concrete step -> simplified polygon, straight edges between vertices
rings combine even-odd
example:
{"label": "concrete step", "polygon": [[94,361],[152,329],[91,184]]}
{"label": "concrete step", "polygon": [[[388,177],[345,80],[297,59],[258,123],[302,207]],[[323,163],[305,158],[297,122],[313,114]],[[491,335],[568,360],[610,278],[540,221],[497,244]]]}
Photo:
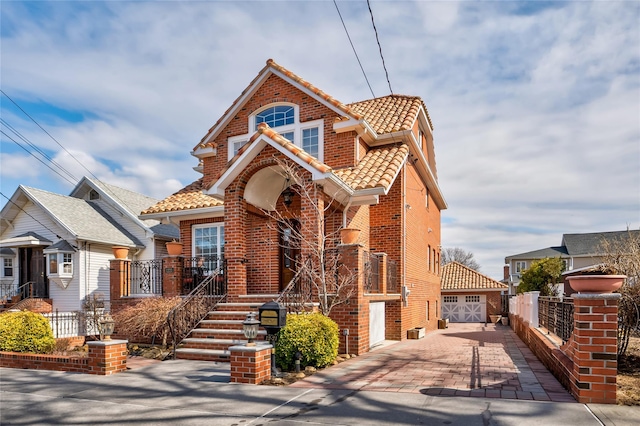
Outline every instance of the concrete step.
{"label": "concrete step", "polygon": [[203,361],[208,361],[229,362],[230,352],[227,350],[203,349],[181,348],[176,348],[176,359],[196,360]]}
{"label": "concrete step", "polygon": [[[202,328],[198,327],[200,328],[195,329],[189,334],[187,338],[195,337],[214,338],[229,338],[234,339],[238,337],[243,338],[244,334],[242,329],[231,329],[209,328]],[[266,330],[259,330],[258,336],[262,336],[266,335]]]}

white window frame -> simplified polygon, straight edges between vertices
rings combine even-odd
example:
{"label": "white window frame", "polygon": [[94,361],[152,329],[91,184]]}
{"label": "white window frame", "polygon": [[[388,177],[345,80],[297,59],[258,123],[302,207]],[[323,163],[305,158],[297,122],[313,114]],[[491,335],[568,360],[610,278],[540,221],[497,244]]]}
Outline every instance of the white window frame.
{"label": "white window frame", "polygon": [[[192,257],[206,256],[215,254],[219,262],[221,261],[224,255],[224,247],[225,243],[224,236],[224,222],[217,222],[213,223],[210,223],[194,225],[192,228]],[[206,255],[197,252],[197,240],[196,236],[197,230],[205,228],[216,228],[216,234],[218,243],[216,249],[216,253],[211,253]],[[217,265],[210,265],[208,269],[212,270],[220,266],[220,263]]]}
{"label": "white window frame", "polygon": [[[15,257],[9,256],[2,256],[2,269],[0,272],[0,278],[14,278],[15,276],[15,263],[14,261]],[[6,275],[6,271],[8,268],[11,272],[11,275]],[[6,264],[9,263],[9,265]]]}
{"label": "white window frame", "polygon": [[294,109],[294,123],[273,128],[276,131],[281,135],[292,132],[294,136],[291,142],[302,149],[302,139],[303,131],[314,128],[318,128],[318,161],[324,162],[324,120],[320,119],[301,123],[299,117],[299,106],[295,104],[283,102],[277,102],[265,106],[255,111],[249,116],[248,127],[251,131],[247,134],[234,136],[227,138],[228,152],[228,162],[232,159],[243,145],[249,141],[250,137],[254,134],[256,127],[256,115],[265,110],[277,106],[292,106]]}
{"label": "white window frame", "polygon": [[[46,268],[48,277],[54,277],[69,278],[73,276],[74,269],[74,265],[73,252],[63,251],[52,252],[46,253],[47,259],[47,263]],[[56,270],[52,273],[51,267],[53,258],[55,260]]]}
{"label": "white window frame", "polygon": [[515,270],[516,274],[520,275],[521,274],[526,270],[526,261],[515,261]]}

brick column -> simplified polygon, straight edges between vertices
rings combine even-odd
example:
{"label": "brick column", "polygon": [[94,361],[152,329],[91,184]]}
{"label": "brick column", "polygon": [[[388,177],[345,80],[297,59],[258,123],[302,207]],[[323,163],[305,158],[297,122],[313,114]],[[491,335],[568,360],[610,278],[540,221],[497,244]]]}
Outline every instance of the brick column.
{"label": "brick column", "polygon": [[87,343],[89,350],[88,373],[96,375],[110,375],[116,373],[121,372],[126,370],[126,359],[128,354],[127,347],[127,340],[111,340],[107,341],[91,341]]}
{"label": "brick column", "polygon": [[619,294],[574,294],[574,330],[573,334],[574,362],[571,380],[571,392],[580,403],[616,403],[617,355],[617,322]]}
{"label": "brick column", "polygon": [[110,262],[110,295],[109,299],[112,312],[119,310],[122,304],[121,299],[129,295],[129,288],[131,261],[126,259],[112,259]]}
{"label": "brick column", "polygon": [[230,382],[253,384],[258,384],[271,377],[271,353],[273,346],[269,344],[259,344],[255,346],[246,346],[242,345],[229,347],[230,354],[231,374]]}
{"label": "brick column", "polygon": [[162,278],[163,292],[163,297],[172,297],[181,295],[183,279],[182,275],[183,271],[184,258],[181,256],[169,256],[164,258],[163,259],[163,274]]}

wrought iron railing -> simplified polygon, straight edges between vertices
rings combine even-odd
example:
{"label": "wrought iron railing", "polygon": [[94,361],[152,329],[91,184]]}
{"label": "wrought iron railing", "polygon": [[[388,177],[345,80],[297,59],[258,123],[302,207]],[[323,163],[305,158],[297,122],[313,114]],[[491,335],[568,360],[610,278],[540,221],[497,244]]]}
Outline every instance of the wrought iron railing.
{"label": "wrought iron railing", "polygon": [[573,332],[574,324],[574,308],[573,299],[569,298],[545,297],[539,297],[538,302],[538,315],[539,325],[547,329],[549,333],[553,333],[561,339],[563,343],[567,342]]}
{"label": "wrought iron railing", "polygon": [[381,293],[380,272],[380,259],[379,255],[372,253],[366,252],[364,253],[365,259],[364,259],[365,278],[364,289],[366,293]]}
{"label": "wrought iron railing", "polygon": [[182,294],[187,295],[203,281],[207,277],[214,271],[221,270],[224,278],[226,277],[225,268],[226,264],[222,256],[196,256],[198,257],[183,258],[182,279]]}
{"label": "wrought iron railing", "polygon": [[313,296],[313,287],[309,270],[311,266],[311,260],[309,259],[301,264],[297,272],[276,300],[276,302],[286,307],[288,313],[298,313],[310,310],[312,308]]}
{"label": "wrought iron railing", "polygon": [[87,329],[86,316],[81,312],[66,312],[60,313],[57,309],[54,313],[46,313],[42,314],[49,322],[55,338],[61,338],[81,336],[87,336]]}
{"label": "wrought iron railing", "polygon": [[400,291],[398,277],[398,270],[397,263],[392,260],[387,260],[387,272],[386,276],[387,282],[387,293],[399,293]]}
{"label": "wrought iron railing", "polygon": [[175,358],[175,351],[177,346],[191,331],[199,322],[205,318],[210,311],[214,310],[219,303],[226,299],[227,295],[227,289],[223,264],[222,266],[204,278],[176,307],[171,310],[167,316],[167,321],[172,339],[172,346]]}
{"label": "wrought iron railing", "polygon": [[163,259],[154,259],[152,260],[146,260],[132,261],[131,266],[128,293],[127,295],[162,295],[163,267]]}
{"label": "wrought iron railing", "polygon": [[0,304],[3,304],[9,301],[13,297],[17,295],[18,293],[17,287],[15,286],[13,282],[9,283],[0,283]]}

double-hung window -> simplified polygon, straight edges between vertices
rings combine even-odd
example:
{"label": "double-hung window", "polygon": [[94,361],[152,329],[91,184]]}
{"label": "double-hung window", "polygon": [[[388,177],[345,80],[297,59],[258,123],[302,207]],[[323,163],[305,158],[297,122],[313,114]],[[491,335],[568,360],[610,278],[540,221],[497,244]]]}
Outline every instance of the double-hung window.
{"label": "double-hung window", "polygon": [[4,259],[3,257],[3,264],[2,277],[13,277],[13,258],[9,258],[5,257]]}
{"label": "double-hung window", "polygon": [[195,257],[203,259],[208,270],[214,270],[221,266],[224,255],[224,223],[216,223],[214,224],[197,225],[193,227],[193,243],[192,252]]}
{"label": "double-hung window", "polygon": [[526,267],[526,262],[524,261],[516,261],[515,266],[516,274],[521,274],[525,271]]}

